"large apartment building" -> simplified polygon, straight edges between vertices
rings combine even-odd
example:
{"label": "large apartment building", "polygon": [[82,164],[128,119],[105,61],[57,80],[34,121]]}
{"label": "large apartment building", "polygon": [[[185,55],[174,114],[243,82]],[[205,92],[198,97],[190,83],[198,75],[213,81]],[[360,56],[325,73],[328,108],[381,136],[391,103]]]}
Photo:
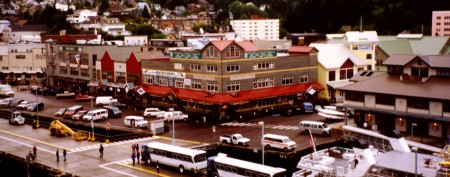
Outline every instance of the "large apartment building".
{"label": "large apartment building", "polygon": [[450,11],[433,11],[432,14],[432,25],[431,23],[432,28],[431,35],[434,36],[450,36]]}
{"label": "large apartment building", "polygon": [[215,121],[228,118],[233,119],[247,118],[281,111],[294,108],[304,101],[313,101],[317,99],[318,91],[324,89],[317,81],[317,50],[311,47],[295,52],[291,56],[277,57],[276,50],[259,50],[250,41],[242,41],[222,40],[220,41],[212,41],[200,50],[188,51],[170,51],[170,58],[166,59],[141,60],[143,84],[142,88],[148,93],[142,96],[143,106],[174,107],[187,112],[197,118],[206,115],[208,120]]}
{"label": "large apartment building", "polygon": [[410,55],[391,55],[384,63],[387,67],[387,72],[360,71],[351,79],[354,83],[340,89],[345,91],[344,102],[346,106],[355,110],[355,121],[358,126],[370,128],[376,126],[379,131],[396,129],[406,134],[413,134],[417,136],[433,137],[438,140],[446,140],[450,132],[450,94],[447,93],[450,89],[450,57],[447,55],[428,55],[422,56],[408,54]]}
{"label": "large apartment building", "polygon": [[254,20],[250,19],[248,20],[232,20],[231,19],[230,24],[237,35],[241,37],[244,40],[275,40],[279,39],[279,19],[256,19]]}

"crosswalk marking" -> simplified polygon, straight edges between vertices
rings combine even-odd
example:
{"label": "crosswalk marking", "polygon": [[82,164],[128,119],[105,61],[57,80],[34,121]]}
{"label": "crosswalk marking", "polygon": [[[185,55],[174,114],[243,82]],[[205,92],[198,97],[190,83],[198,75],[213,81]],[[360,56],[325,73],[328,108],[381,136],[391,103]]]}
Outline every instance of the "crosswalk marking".
{"label": "crosswalk marking", "polygon": [[[265,125],[265,128],[273,129],[290,130],[298,131],[299,130],[298,126],[294,126],[280,125]],[[220,125],[225,126],[236,126],[243,127],[241,126],[252,127],[259,126],[258,124],[254,123],[249,123],[231,122],[226,122],[228,123],[223,123]]]}
{"label": "crosswalk marking", "polygon": [[[101,144],[105,147],[116,145],[118,145],[132,143],[144,141],[147,141],[152,140],[157,138],[149,137],[143,137],[141,138],[131,139],[127,140],[119,141],[107,144]],[[75,148],[69,150],[70,153],[80,152],[94,149],[98,149],[100,143],[98,143],[98,144],[81,147]]]}

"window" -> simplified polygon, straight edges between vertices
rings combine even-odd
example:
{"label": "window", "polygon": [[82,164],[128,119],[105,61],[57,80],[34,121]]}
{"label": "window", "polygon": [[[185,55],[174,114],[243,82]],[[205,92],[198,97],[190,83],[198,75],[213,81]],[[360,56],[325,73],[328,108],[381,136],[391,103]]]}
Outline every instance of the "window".
{"label": "window", "polygon": [[190,64],[190,69],[193,71],[200,71],[201,69],[201,68],[200,64]]}
{"label": "window", "polygon": [[346,69],[341,69],[340,72],[340,80],[350,79],[353,75],[353,68],[348,68]]}
{"label": "window", "polygon": [[412,67],[411,70],[411,74],[412,76],[423,77],[428,77],[428,68]]}
{"label": "window", "polygon": [[102,77],[103,79],[107,79],[109,83],[110,82],[113,82],[112,73],[111,71],[103,71],[102,73]]}
{"label": "window", "polygon": [[436,71],[437,73],[436,74],[437,76],[450,77],[450,69],[446,68],[437,68]]}
{"label": "window", "polygon": [[207,65],[207,72],[217,72],[217,65]]}
{"label": "window", "polygon": [[428,110],[429,108],[429,100],[421,98],[413,97],[411,97],[407,99],[407,102],[408,108],[424,109]]}
{"label": "window", "polygon": [[94,53],[92,56],[92,62],[94,66],[96,65],[97,57],[96,53],[95,55]]}
{"label": "window", "polygon": [[366,59],[372,59],[372,54],[366,54]]}
{"label": "window", "polygon": [[403,66],[387,66],[388,73],[397,74],[403,74]]}
{"label": "window", "polygon": [[201,81],[199,80],[192,80],[191,87],[192,89],[197,90],[201,90]]}
{"label": "window", "polygon": [[395,105],[395,96],[389,95],[376,95],[376,104],[390,105],[393,106]]}
{"label": "window", "polygon": [[208,82],[207,85],[207,91],[212,92],[217,92],[218,90],[218,86],[217,82]]}
{"label": "window", "polygon": [[125,73],[123,72],[116,72],[115,74],[116,78],[116,82],[123,83],[127,82],[126,81],[125,77]]}
{"label": "window", "polygon": [[27,57],[24,55],[16,55],[16,59],[25,59]]}
{"label": "window", "polygon": [[159,81],[159,85],[166,86],[168,86],[168,78],[167,77],[159,76],[161,77],[157,77],[158,81]]}
{"label": "window", "polygon": [[89,77],[89,70],[87,69],[80,69],[80,73],[82,77]]}
{"label": "window", "polygon": [[331,81],[335,81],[335,76],[336,72],[334,71],[329,71],[328,74],[329,76],[328,77],[329,79],[327,80]]}
{"label": "window", "polygon": [[358,92],[346,91],[345,94],[345,100],[352,101],[364,102],[364,94],[360,92]]}
{"label": "window", "polygon": [[70,75],[77,76],[78,76],[79,72],[78,68],[71,68],[70,71]]}
{"label": "window", "polygon": [[254,87],[252,88],[264,88],[273,87],[274,85],[274,83],[273,78],[257,78],[259,79],[254,79]]}
{"label": "window", "polygon": [[228,82],[227,85],[227,91],[229,92],[240,91],[240,83],[239,81],[236,81],[232,82]]}
{"label": "window", "polygon": [[300,74],[300,83],[307,83],[308,81],[308,74]]}
{"label": "window", "polygon": [[143,83],[148,84],[153,84],[153,76],[151,75],[143,75]]}
{"label": "window", "polygon": [[292,85],[293,83],[293,75],[286,75],[282,76],[282,85]]}
{"label": "window", "polygon": [[9,70],[9,67],[5,66],[7,67],[3,66],[2,65],[2,70]]}
{"label": "window", "polygon": [[0,56],[0,61],[3,61],[3,56]]}
{"label": "window", "polygon": [[176,80],[175,78],[175,87],[180,88],[184,88],[184,79],[177,78]]}
{"label": "window", "polygon": [[253,69],[256,70],[263,69],[274,68],[274,62],[262,62],[264,63],[260,63],[254,64]]}
{"label": "window", "polygon": [[240,69],[239,65],[228,65],[227,68],[227,72],[239,72],[240,70]]}
{"label": "window", "polygon": [[214,46],[209,46],[206,51],[206,57],[211,58],[217,58],[217,52]]}
{"label": "window", "polygon": [[181,63],[174,63],[174,69],[180,69],[178,70],[184,69],[183,64]]}
{"label": "window", "polygon": [[229,50],[225,52],[225,56],[228,58],[233,57],[239,57],[240,55],[240,53],[238,49],[236,49],[236,46],[232,45],[234,46],[231,46]]}
{"label": "window", "polygon": [[66,75],[68,73],[67,68],[68,67],[61,67],[60,65],[60,74],[62,74]]}

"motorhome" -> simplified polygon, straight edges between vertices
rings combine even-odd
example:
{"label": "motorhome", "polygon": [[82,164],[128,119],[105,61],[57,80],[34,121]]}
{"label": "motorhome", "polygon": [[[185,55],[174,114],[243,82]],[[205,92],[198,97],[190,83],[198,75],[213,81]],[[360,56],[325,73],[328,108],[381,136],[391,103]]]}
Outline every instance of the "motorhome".
{"label": "motorhome", "polygon": [[7,97],[14,97],[14,92],[11,87],[10,85],[4,84],[0,84],[0,96]]}

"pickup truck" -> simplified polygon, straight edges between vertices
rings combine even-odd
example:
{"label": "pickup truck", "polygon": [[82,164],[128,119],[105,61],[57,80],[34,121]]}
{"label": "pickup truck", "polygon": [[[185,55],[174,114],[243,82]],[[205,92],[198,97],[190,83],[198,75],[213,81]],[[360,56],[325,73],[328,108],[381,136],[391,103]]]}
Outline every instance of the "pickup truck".
{"label": "pickup truck", "polygon": [[233,134],[229,135],[224,135],[220,136],[220,142],[228,144],[233,144],[243,146],[248,146],[250,141],[249,139],[244,137],[240,134]]}
{"label": "pickup truck", "polygon": [[94,99],[94,97],[92,96],[87,95],[83,95],[79,94],[81,95],[76,95],[75,97],[75,101],[91,101],[89,100]]}
{"label": "pickup truck", "polygon": [[11,115],[11,117],[9,121],[10,124],[23,125],[25,122],[25,118],[21,116],[21,112],[17,111],[13,111]]}
{"label": "pickup truck", "polygon": [[64,91],[64,93],[60,93],[56,94],[56,98],[70,98],[75,96],[75,93],[71,93],[68,91]]}
{"label": "pickup truck", "polygon": [[173,111],[171,112],[166,112],[161,115],[157,115],[156,118],[163,118],[161,119],[169,121],[176,120],[180,120],[187,121],[189,120],[188,115],[183,113],[180,111]]}

